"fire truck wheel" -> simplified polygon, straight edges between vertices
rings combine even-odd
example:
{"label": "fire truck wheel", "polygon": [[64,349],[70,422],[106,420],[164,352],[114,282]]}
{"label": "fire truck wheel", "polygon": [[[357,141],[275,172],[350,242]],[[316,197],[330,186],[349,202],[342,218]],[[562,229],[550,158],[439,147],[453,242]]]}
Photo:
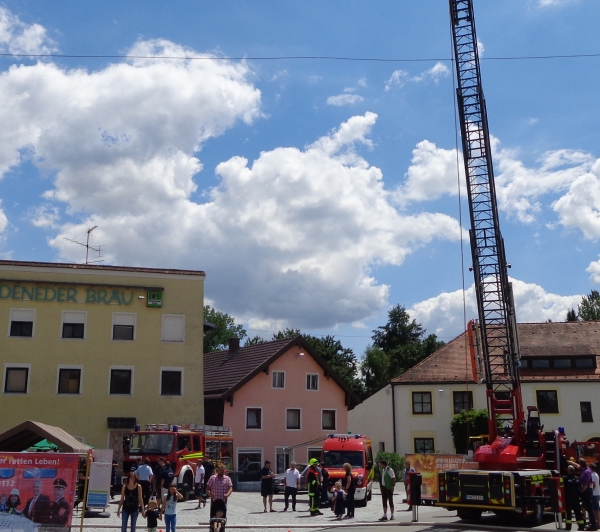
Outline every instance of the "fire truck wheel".
{"label": "fire truck wheel", "polygon": [[192,474],[188,472],[184,475],[184,479],[180,490],[183,497],[183,502],[188,501],[190,497],[193,480]]}
{"label": "fire truck wheel", "polygon": [[482,512],[481,510],[464,508],[466,509],[457,509],[457,516],[462,520],[476,521],[480,519]]}

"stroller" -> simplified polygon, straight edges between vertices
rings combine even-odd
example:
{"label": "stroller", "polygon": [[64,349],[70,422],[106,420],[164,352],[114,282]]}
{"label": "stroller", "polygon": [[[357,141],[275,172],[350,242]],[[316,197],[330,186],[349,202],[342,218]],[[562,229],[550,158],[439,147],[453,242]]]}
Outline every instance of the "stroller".
{"label": "stroller", "polygon": [[225,527],[227,520],[226,516],[227,510],[226,503],[221,499],[216,499],[211,501],[210,510],[209,532],[225,532]]}

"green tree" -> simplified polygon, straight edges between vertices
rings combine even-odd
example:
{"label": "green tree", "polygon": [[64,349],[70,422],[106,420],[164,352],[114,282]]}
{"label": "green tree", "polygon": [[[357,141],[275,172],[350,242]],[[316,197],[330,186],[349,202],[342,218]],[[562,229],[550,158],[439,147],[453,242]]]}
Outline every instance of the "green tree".
{"label": "green tree", "polygon": [[215,325],[215,329],[204,332],[204,352],[206,353],[228,349],[229,345],[229,339],[236,337],[242,339],[246,336],[246,331],[242,325],[237,325],[232,317],[225,313],[218,311],[207,304],[204,308],[204,320],[209,322]]}
{"label": "green tree", "polygon": [[373,346],[367,346],[361,365],[361,370],[364,380],[364,384],[367,391],[376,391],[381,389],[387,385],[389,381],[388,376],[388,370],[390,362],[389,357],[385,351],[379,347]]}
{"label": "green tree", "polygon": [[573,308],[568,311],[567,312],[566,318],[566,322],[575,322],[579,321],[576,311]]}
{"label": "green tree", "polygon": [[376,456],[374,467],[374,481],[381,482],[381,469],[379,463],[380,460],[385,460],[394,471],[397,481],[401,483],[403,478],[404,471],[405,458],[395,453],[383,452],[380,451]]}
{"label": "green tree", "polygon": [[430,334],[425,337],[426,331],[415,320],[411,320],[409,314],[403,306],[397,305],[388,312],[388,321],[386,325],[378,327],[373,333],[373,345],[366,349],[361,369],[365,379],[365,384],[368,392],[373,393],[379,390],[394,378],[402,374],[439,349],[445,344],[437,339],[436,334]]}
{"label": "green tree", "polygon": [[303,335],[306,341],[325,361],[348,386],[357,394],[363,394],[365,390],[363,383],[359,376],[359,363],[355,354],[351,349],[343,347],[340,341],[329,335],[320,338],[310,335]]}
{"label": "green tree", "polygon": [[593,289],[588,296],[583,296],[581,304],[578,307],[578,318],[582,321],[600,321],[600,293]]}
{"label": "green tree", "polygon": [[472,410],[468,412],[464,410],[454,416],[450,424],[450,428],[455,449],[457,453],[462,454],[467,452],[468,444],[468,436],[477,436],[484,435],[489,433],[488,416],[488,412],[486,408],[479,410]]}
{"label": "green tree", "polygon": [[259,345],[266,343],[267,343],[267,340],[266,340],[261,337],[257,335],[251,338],[247,338],[244,344],[244,347]]}

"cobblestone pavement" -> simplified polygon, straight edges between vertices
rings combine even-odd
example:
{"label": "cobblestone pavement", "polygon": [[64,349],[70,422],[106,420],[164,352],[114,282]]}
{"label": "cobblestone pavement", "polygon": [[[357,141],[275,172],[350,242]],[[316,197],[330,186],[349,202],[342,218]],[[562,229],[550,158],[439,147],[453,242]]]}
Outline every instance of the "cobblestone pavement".
{"label": "cobblestone pavement", "polygon": [[[255,530],[267,528],[272,531],[319,530],[324,528],[371,523],[377,523],[382,514],[382,509],[379,488],[375,487],[372,499],[365,508],[356,508],[354,520],[337,521],[331,509],[321,509],[324,515],[311,517],[308,510],[308,497],[306,493],[299,493],[296,512],[292,512],[291,507],[283,513],[284,501],[283,493],[274,495],[274,513],[264,513],[260,493],[234,492],[229,500],[227,529],[244,528]],[[177,528],[208,530],[209,505],[196,511],[197,501],[193,500],[178,505]],[[85,518],[84,523],[84,531],[89,532],[120,528],[120,520],[116,517],[117,501],[116,497],[109,509],[111,515],[107,518]],[[411,512],[406,512],[407,505],[401,502],[404,497],[404,491],[396,491],[395,498],[397,511],[395,523],[409,524],[411,520]],[[76,513],[73,519],[72,528],[73,532],[79,529],[80,521],[80,513]],[[137,522],[137,527],[140,532],[146,528],[146,521],[140,516]],[[159,530],[165,531],[164,522],[159,521]]]}
{"label": "cobblestone pavement", "polygon": [[[438,532],[457,532],[461,530],[472,532],[479,530],[505,530],[532,531],[528,524],[509,515],[502,518],[486,513],[478,523],[463,522],[458,519],[455,512],[449,512],[442,508],[430,506],[419,507],[419,523],[412,523],[412,512],[406,512],[407,504],[402,502],[405,495],[403,491],[396,491],[394,498],[396,505],[396,517],[393,522],[380,523],[378,519],[383,515],[379,489],[377,485],[373,491],[373,497],[366,508],[356,508],[356,519],[337,521],[329,509],[322,509],[324,515],[311,517],[308,510],[308,497],[306,493],[299,494],[296,513],[291,511],[283,512],[284,499],[282,494],[275,495],[273,506],[277,513],[263,513],[262,499],[259,493],[234,492],[229,501],[227,528],[231,530],[267,530],[271,532],[314,532],[337,528],[350,528],[354,532],[371,531],[375,527],[383,527],[387,530],[401,526],[403,532],[431,531]],[[209,507],[196,510],[197,501],[193,500],[178,505],[177,528],[182,531],[193,530],[208,530]],[[85,518],[84,523],[84,532],[108,532],[120,529],[121,521],[116,517],[117,503],[116,498],[111,504],[109,510],[111,515],[107,518]],[[547,515],[543,526],[534,528],[539,532],[548,532],[555,529],[555,524],[551,515]],[[72,532],[78,532],[80,524],[80,513],[75,513],[72,524]],[[145,532],[147,522],[139,516],[137,523],[138,532]],[[159,531],[165,532],[164,521],[159,521]]]}

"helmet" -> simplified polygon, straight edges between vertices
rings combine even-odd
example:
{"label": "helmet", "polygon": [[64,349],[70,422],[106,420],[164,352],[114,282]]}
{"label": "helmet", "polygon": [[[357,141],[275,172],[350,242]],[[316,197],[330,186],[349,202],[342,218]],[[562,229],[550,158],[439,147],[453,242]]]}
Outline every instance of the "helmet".
{"label": "helmet", "polygon": [[309,462],[310,467],[311,466],[318,465],[319,462],[318,461],[316,458],[311,458]]}

